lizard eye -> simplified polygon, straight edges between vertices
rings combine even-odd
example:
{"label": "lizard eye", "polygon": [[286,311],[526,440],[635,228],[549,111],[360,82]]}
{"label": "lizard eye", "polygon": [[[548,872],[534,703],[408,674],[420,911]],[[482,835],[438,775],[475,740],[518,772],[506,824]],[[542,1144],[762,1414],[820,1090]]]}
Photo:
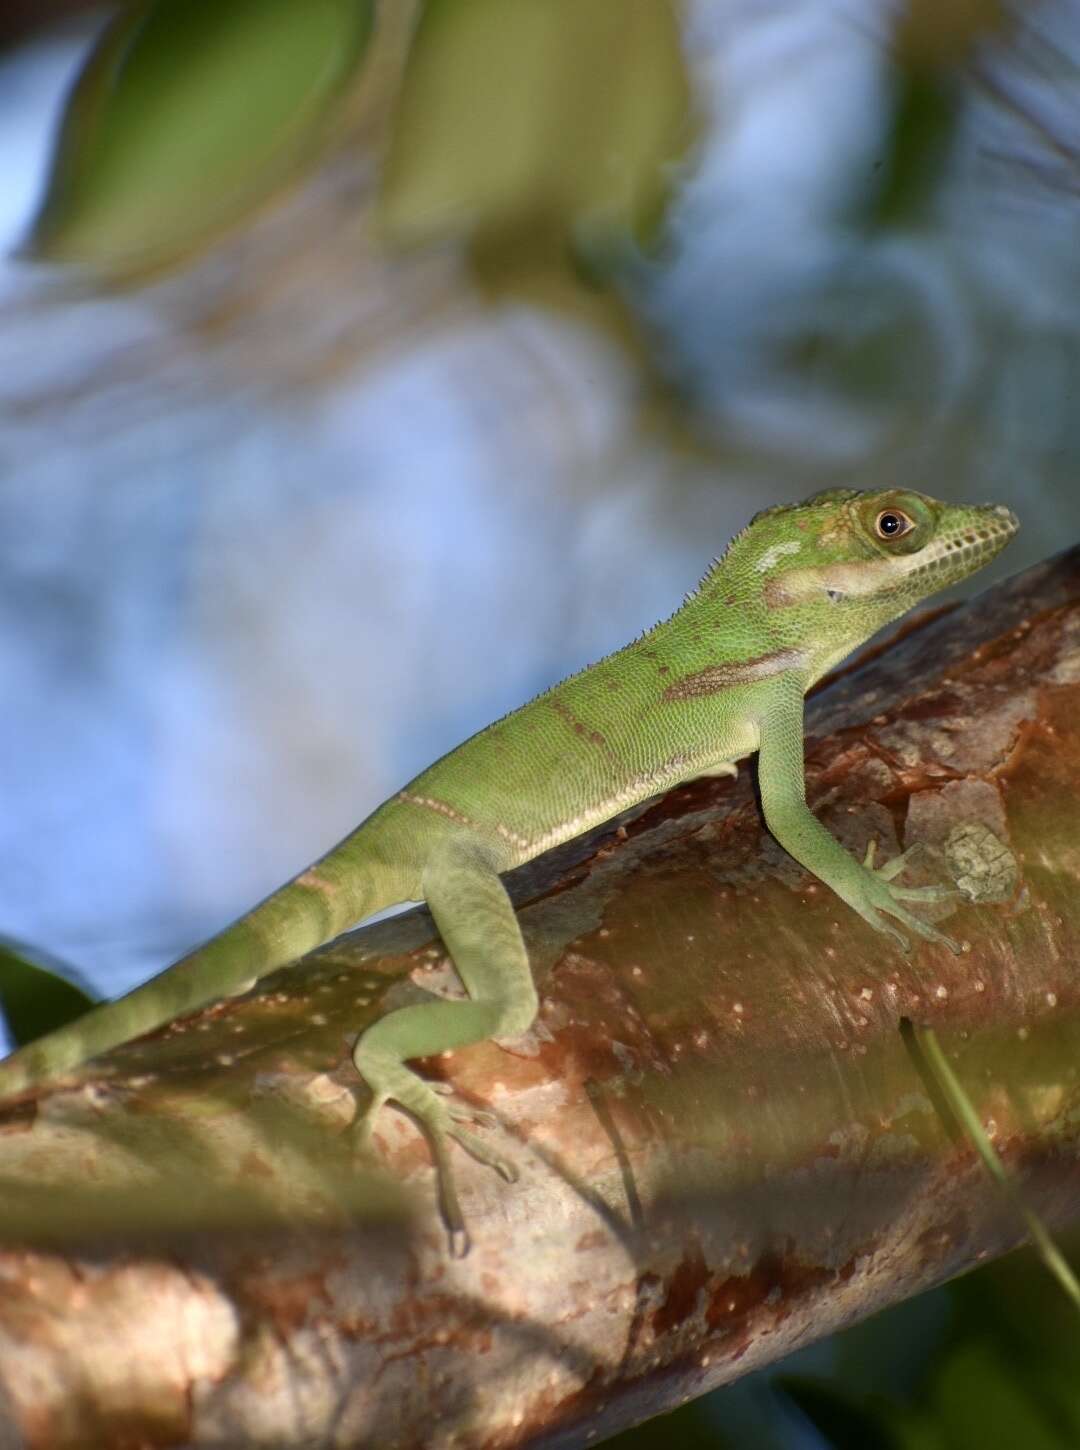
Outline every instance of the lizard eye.
{"label": "lizard eye", "polygon": [[894,508],[882,510],[877,516],[875,523],[875,530],[879,537],[885,540],[892,540],[902,537],[913,530],[916,526],[913,520],[903,511]]}

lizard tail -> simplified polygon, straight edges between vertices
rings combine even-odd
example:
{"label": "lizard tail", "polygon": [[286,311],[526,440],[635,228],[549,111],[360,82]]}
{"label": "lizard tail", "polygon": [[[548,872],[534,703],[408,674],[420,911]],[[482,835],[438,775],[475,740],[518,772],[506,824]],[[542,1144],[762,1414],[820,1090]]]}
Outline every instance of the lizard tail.
{"label": "lizard tail", "polygon": [[377,864],[365,865],[358,832],[216,936],[123,997],[100,1005],[67,1025],[19,1049],[0,1063],[0,1100],[19,1094],[41,1081],[71,1071],[95,1056],[155,1029],[218,998],[243,991],[260,978],[307,953],[394,900],[380,890]]}

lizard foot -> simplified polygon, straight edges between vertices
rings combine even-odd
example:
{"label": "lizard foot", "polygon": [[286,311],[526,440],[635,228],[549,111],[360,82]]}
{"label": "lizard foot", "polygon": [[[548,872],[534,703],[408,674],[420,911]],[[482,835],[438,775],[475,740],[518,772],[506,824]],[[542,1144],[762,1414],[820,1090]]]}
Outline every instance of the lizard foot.
{"label": "lizard foot", "polygon": [[[385,1071],[375,1073],[381,1079],[368,1105],[355,1126],[356,1137],[362,1150],[373,1154],[372,1130],[375,1116],[388,1100],[396,1102],[417,1122],[429,1145],[437,1173],[440,1210],[447,1229],[452,1257],[463,1257],[471,1245],[457,1193],[449,1141],[453,1141],[478,1162],[493,1169],[505,1182],[512,1183],[518,1180],[518,1169],[512,1161],[475,1134],[460,1126],[463,1122],[485,1127],[498,1126],[496,1114],[463,1102],[448,1102],[454,1091],[448,1085],[427,1083],[401,1064],[379,1064]],[[372,1064],[366,1063],[365,1072],[371,1086]]]}
{"label": "lizard foot", "polygon": [[960,895],[954,888],[942,886],[906,887],[894,883],[894,879],[922,847],[913,846],[879,868],[875,866],[876,842],[871,838],[862,864],[863,872],[859,890],[853,898],[847,898],[858,913],[876,929],[890,936],[906,955],[911,950],[908,938],[889,918],[894,918],[919,937],[945,946],[955,954],[960,954],[961,948],[957,942],[904,907],[901,903],[910,902],[931,904],[956,899]]}
{"label": "lizard foot", "polygon": [[[470,1122],[481,1127],[491,1129],[499,1126],[499,1119],[493,1111],[463,1102],[452,1102],[446,1104],[450,1117],[456,1122]],[[428,1082],[432,1091],[445,1098],[455,1099],[457,1095],[456,1090],[451,1084],[440,1081]]]}
{"label": "lizard foot", "polygon": [[517,1167],[505,1156],[491,1147],[477,1135],[456,1125],[463,1121],[497,1121],[492,1114],[465,1106],[450,1105],[433,1096],[433,1110],[421,1115],[411,1103],[407,1109],[418,1121],[429,1143],[437,1171],[440,1211],[447,1229],[451,1257],[463,1257],[469,1252],[471,1242],[457,1195],[455,1177],[447,1144],[451,1139],[478,1162],[493,1169],[507,1183],[515,1183],[519,1176]]}
{"label": "lizard foot", "polygon": [[[922,843],[917,843],[880,867],[875,866],[876,839],[870,838],[863,861],[864,867],[875,874],[879,880],[890,882],[904,870],[914,856],[921,854],[924,848]],[[962,895],[955,887],[940,885],[908,888],[897,886],[891,888],[894,899],[935,903],[958,899]]]}

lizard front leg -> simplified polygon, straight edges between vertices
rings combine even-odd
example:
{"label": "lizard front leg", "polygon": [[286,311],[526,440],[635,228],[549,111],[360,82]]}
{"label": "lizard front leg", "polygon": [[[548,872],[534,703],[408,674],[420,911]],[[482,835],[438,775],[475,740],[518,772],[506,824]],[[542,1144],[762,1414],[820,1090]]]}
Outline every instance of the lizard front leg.
{"label": "lizard front leg", "polygon": [[385,1101],[393,1099],[417,1119],[430,1143],[438,1174],[440,1203],[454,1255],[467,1253],[469,1240],[456,1192],[449,1145],[451,1139],[510,1182],[518,1176],[512,1164],[459,1124],[483,1116],[450,1103],[404,1063],[408,1059],[427,1056],[499,1036],[511,1036],[527,1030],[537,1016],[538,1000],[525,946],[512,905],[488,848],[463,834],[441,842],[422,872],[424,895],[445,945],[470,997],[467,1001],[436,1000],[401,1008],[382,1017],[362,1034],[354,1050],[354,1062],[373,1094],[362,1125],[369,1134],[374,1116]]}
{"label": "lizard front leg", "polygon": [[961,950],[955,942],[909,910],[903,903],[936,902],[956,895],[946,887],[905,887],[893,882],[909,853],[875,870],[872,849],[862,863],[848,853],[814,815],[806,803],[803,749],[803,709],[801,689],[776,690],[760,720],[759,787],[767,827],[785,850],[832,889],[870,925],[893,938],[907,952],[908,940],[889,918],[893,918],[924,939],[946,945],[954,952]]}

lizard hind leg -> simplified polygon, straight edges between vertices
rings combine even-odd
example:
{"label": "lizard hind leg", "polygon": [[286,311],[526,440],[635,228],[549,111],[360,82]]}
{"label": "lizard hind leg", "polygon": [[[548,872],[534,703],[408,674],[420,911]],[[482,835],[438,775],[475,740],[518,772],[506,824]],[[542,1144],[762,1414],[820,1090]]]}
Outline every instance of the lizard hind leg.
{"label": "lizard hind leg", "polygon": [[518,1176],[513,1164],[459,1125],[464,1121],[483,1121],[491,1116],[454,1104],[404,1064],[408,1059],[433,1055],[501,1035],[514,1035],[527,1029],[537,1014],[537,996],[523,939],[510,901],[489,851],[464,836],[445,841],[430,859],[422,877],[426,900],[448,951],[470,996],[464,1001],[435,1000],[399,1008],[377,1021],[362,1034],[353,1052],[354,1063],[373,1094],[360,1129],[369,1137],[374,1116],[386,1100],[393,1100],[417,1120],[429,1142],[437,1170],[441,1211],[449,1233],[452,1252],[459,1256],[469,1251],[469,1240],[456,1191],[449,1147],[450,1139],[510,1182]]}

